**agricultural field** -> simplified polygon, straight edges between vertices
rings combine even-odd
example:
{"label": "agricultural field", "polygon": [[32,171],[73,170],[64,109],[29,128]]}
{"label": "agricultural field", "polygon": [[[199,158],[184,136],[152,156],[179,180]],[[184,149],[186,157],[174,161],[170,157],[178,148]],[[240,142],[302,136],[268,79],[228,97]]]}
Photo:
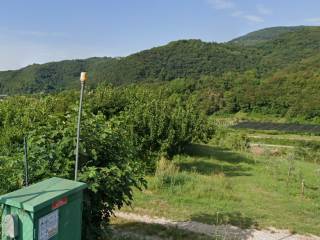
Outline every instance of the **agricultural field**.
{"label": "agricultural field", "polygon": [[320,125],[306,124],[287,123],[283,123],[263,122],[259,122],[246,121],[238,123],[234,126],[234,128],[239,129],[244,129],[265,130],[269,130],[285,132],[294,133],[305,133],[320,134]]}
{"label": "agricultural field", "polygon": [[[228,149],[216,146],[208,145],[192,144],[186,150],[184,154],[176,155],[171,162],[163,159],[158,164],[156,174],[148,177],[148,188],[141,192],[137,190],[134,194],[134,202],[132,207],[127,207],[121,211],[137,213],[143,215],[162,217],[179,221],[193,221],[210,224],[230,224],[244,229],[249,228],[264,229],[270,227],[274,227],[282,229],[288,229],[292,232],[315,234],[319,236],[320,222],[319,218],[320,210],[320,196],[319,192],[320,186],[320,166],[316,163],[302,161],[292,154],[286,154],[279,156],[268,154],[258,156],[247,152],[232,151]],[[114,224],[118,227],[123,225],[116,220]]]}

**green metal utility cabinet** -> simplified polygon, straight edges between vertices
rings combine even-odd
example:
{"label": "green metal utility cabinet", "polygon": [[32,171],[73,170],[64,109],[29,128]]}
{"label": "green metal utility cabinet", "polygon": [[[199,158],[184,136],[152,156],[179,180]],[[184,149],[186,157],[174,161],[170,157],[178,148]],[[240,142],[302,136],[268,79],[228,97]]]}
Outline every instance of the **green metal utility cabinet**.
{"label": "green metal utility cabinet", "polygon": [[30,186],[7,194],[0,197],[0,204],[3,205],[2,224],[2,240],[7,240],[11,239],[20,240],[81,240],[82,211],[83,197],[83,191],[87,186],[83,183],[54,177],[36,184]]}

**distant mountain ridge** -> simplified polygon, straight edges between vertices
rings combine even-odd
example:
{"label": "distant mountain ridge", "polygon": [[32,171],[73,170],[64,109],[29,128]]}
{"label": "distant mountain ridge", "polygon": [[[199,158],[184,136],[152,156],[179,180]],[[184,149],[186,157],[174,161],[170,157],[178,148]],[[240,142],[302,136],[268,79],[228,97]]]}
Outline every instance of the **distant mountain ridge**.
{"label": "distant mountain ridge", "polygon": [[234,39],[229,42],[231,43],[235,43],[239,44],[248,45],[246,46],[254,45],[268,41],[273,40],[277,38],[281,35],[287,33],[294,32],[301,29],[306,28],[303,26],[296,26],[292,27],[275,27],[267,28],[252,32],[240,37]]}
{"label": "distant mountain ridge", "polygon": [[17,70],[0,72],[0,94],[32,93],[41,92],[54,92],[66,89],[72,89],[78,87],[79,71],[89,71],[90,83],[93,87],[101,83],[109,83],[117,85],[146,82],[158,82],[169,81],[179,78],[188,78],[197,79],[202,76],[209,76],[218,77],[229,72],[242,73],[251,70],[255,70],[261,79],[283,69],[288,69],[291,65],[313,56],[320,52],[320,27],[280,27],[264,29],[251,33],[223,44],[203,42],[199,40],[183,40],[171,42],[166,45],[139,52],[123,58],[92,58],[81,60],[70,60],[40,64],[36,64]]}

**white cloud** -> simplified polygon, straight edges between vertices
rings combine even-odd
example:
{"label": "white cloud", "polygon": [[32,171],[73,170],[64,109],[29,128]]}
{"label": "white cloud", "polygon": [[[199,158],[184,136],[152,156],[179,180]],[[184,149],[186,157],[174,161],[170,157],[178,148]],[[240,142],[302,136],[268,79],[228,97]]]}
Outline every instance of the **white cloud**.
{"label": "white cloud", "polygon": [[241,11],[235,11],[230,15],[233,17],[241,18],[246,20],[252,23],[260,23],[264,22],[264,19],[261,17],[257,15],[246,14],[245,12]]}
{"label": "white cloud", "polygon": [[315,17],[317,18],[311,18],[305,19],[305,21],[313,24],[319,24],[320,26],[320,17]]}
{"label": "white cloud", "polygon": [[244,15],[244,12],[239,10],[235,10],[237,11],[232,12],[231,16],[236,17],[240,17]]}
{"label": "white cloud", "polygon": [[225,9],[231,9],[235,8],[235,5],[232,1],[228,0],[207,0],[208,3],[216,9],[220,10]]}
{"label": "white cloud", "polygon": [[259,14],[264,15],[270,15],[272,14],[272,10],[268,8],[261,4],[258,4],[256,7]]}
{"label": "white cloud", "polygon": [[259,15],[267,15],[273,13],[268,9],[262,5],[257,5],[257,8],[258,14],[249,14],[244,11],[241,10],[235,3],[230,0],[206,0],[212,7],[218,10],[223,10],[228,11],[230,12],[230,16],[243,19],[252,23],[259,23],[264,22],[264,19]]}
{"label": "white cloud", "polygon": [[247,20],[251,22],[258,23],[264,22],[264,19],[259,16],[253,15],[244,15],[243,17]]}

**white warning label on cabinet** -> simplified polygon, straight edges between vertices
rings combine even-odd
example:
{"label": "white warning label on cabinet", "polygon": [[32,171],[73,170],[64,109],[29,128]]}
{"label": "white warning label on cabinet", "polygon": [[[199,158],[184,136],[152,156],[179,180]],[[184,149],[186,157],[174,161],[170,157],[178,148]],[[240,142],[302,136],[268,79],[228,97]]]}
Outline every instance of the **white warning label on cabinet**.
{"label": "white warning label on cabinet", "polygon": [[54,236],[58,233],[59,217],[58,218],[59,214],[58,209],[39,219],[39,233],[38,240],[48,240]]}

